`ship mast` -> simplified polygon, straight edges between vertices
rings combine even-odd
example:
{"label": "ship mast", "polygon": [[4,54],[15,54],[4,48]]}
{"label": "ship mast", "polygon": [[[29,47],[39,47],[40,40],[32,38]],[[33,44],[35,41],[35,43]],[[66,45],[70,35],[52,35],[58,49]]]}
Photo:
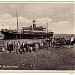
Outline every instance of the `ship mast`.
{"label": "ship mast", "polygon": [[[48,34],[48,22],[46,24],[46,33]],[[48,39],[48,36],[47,34],[46,39]]]}
{"label": "ship mast", "polygon": [[48,32],[48,21],[47,23],[47,34]]}
{"label": "ship mast", "polygon": [[17,23],[17,33],[19,28],[18,23],[18,16],[17,11],[16,11]]}

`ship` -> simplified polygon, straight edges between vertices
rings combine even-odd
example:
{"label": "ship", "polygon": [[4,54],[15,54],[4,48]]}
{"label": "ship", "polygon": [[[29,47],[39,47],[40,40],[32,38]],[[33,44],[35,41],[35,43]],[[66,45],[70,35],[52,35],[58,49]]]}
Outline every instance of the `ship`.
{"label": "ship", "polygon": [[14,29],[15,30],[11,29],[1,29],[1,33],[4,35],[4,39],[46,39],[47,38],[48,39],[53,37],[53,33],[55,32],[49,31],[48,30],[48,22],[47,24],[47,28],[41,26],[37,27],[36,25],[36,21],[34,19],[33,21],[33,25],[32,25],[29,27],[23,27],[20,29],[19,30],[18,19],[18,15],[17,17],[17,22],[16,26],[17,24],[17,29],[16,30]]}

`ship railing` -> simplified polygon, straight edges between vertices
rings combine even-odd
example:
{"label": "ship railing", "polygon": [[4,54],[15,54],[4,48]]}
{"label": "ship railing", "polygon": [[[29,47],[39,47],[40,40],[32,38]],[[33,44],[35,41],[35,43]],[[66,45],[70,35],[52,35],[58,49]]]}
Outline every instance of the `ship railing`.
{"label": "ship railing", "polygon": [[55,32],[46,32],[49,34],[53,34]]}
{"label": "ship railing", "polygon": [[10,32],[16,32],[16,30],[12,30],[6,29],[1,29],[1,31],[8,32],[12,33]]}
{"label": "ship railing", "polygon": [[1,29],[1,31],[8,32],[10,30],[6,29]]}

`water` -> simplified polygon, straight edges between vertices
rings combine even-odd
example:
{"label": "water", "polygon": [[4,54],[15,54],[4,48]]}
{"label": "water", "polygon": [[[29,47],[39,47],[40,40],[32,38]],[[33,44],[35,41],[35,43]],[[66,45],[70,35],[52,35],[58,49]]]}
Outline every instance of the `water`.
{"label": "water", "polygon": [[54,36],[55,38],[60,37],[64,37],[66,39],[70,39],[73,35],[75,38],[75,34],[54,34]]}

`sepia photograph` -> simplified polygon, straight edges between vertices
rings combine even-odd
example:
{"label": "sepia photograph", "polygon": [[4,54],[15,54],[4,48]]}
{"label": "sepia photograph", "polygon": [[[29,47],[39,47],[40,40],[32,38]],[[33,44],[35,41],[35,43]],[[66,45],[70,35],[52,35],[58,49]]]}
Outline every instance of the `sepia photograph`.
{"label": "sepia photograph", "polygon": [[0,71],[5,70],[16,70],[16,71],[20,70],[27,71],[27,70],[34,71],[36,70],[38,73],[39,69],[41,71],[62,71],[74,71],[75,69],[75,23],[74,25],[75,19],[74,21],[75,15],[75,7],[74,2],[0,2]]}

